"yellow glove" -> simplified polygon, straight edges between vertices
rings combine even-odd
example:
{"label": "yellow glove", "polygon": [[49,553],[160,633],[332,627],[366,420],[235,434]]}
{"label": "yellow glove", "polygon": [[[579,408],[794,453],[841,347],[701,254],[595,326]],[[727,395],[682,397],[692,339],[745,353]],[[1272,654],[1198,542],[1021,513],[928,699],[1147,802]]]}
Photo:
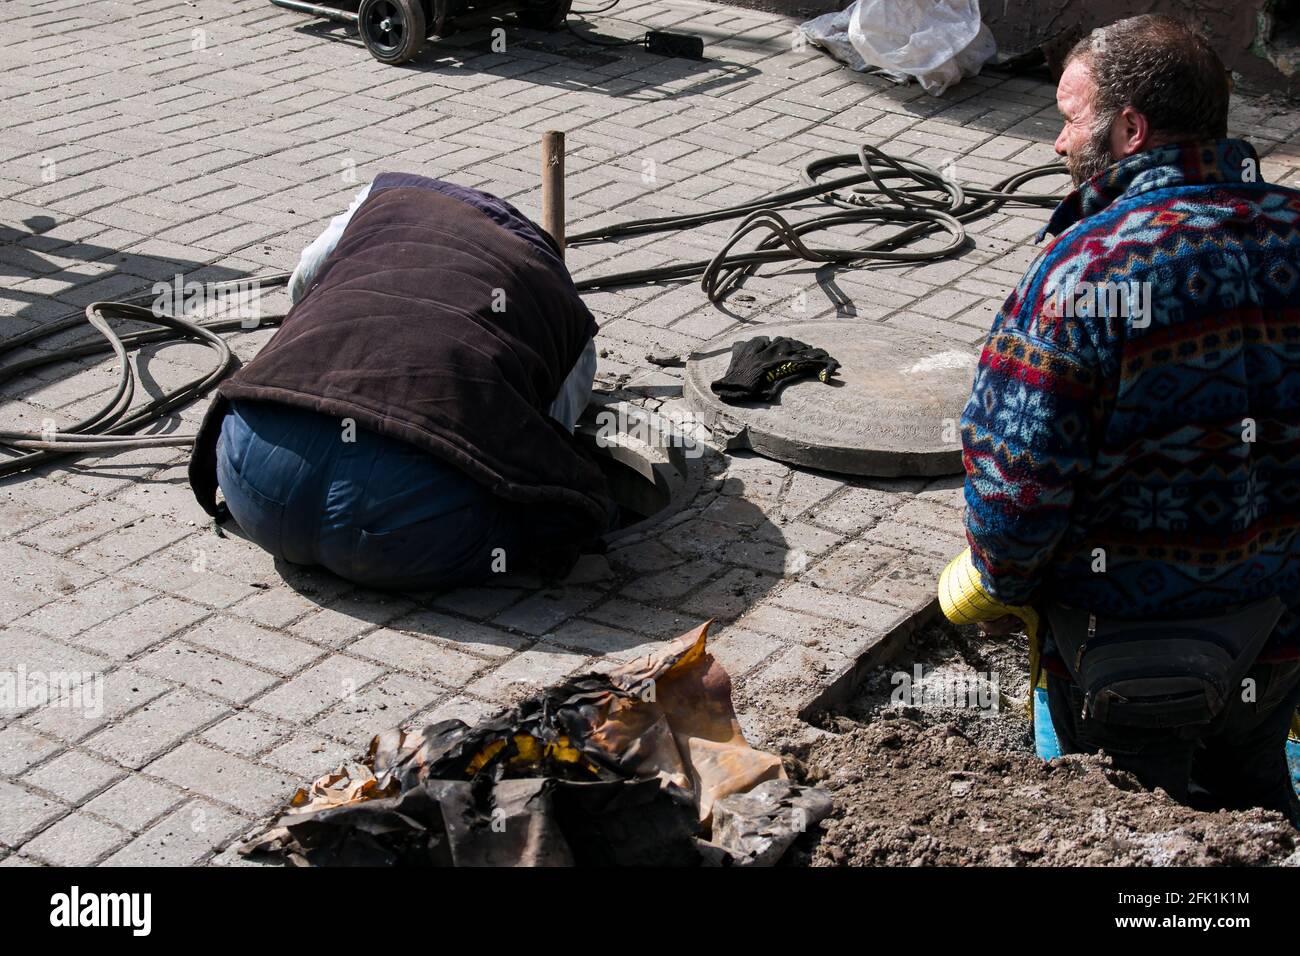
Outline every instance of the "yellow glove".
{"label": "yellow glove", "polygon": [[951,561],[941,574],[938,583],[938,593],[941,610],[949,621],[955,624],[971,624],[990,621],[1006,615],[1013,615],[1022,622],[1029,636],[1036,637],[1039,626],[1039,615],[1032,607],[1003,604],[990,596],[983,586],[978,572],[974,566],[969,547]]}

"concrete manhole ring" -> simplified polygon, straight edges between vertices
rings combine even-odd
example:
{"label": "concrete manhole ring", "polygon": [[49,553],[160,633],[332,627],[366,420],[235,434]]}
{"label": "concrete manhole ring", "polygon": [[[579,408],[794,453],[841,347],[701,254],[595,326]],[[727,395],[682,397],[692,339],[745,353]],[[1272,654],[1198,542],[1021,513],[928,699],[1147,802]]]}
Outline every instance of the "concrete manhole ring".
{"label": "concrete manhole ring", "polygon": [[[747,448],[767,457],[820,470],[875,477],[940,476],[962,471],[958,422],[968,398],[978,358],[978,349],[951,340],[914,332],[888,324],[843,319],[836,321],[770,323],[734,330],[709,342],[688,359],[683,392],[693,413],[728,449]],[[732,343],[759,335],[789,337],[826,350],[842,364],[831,385],[808,379],[790,381],[772,404],[726,404],[711,391],[711,383],[724,375],[729,364]]]}
{"label": "concrete manhole ring", "polygon": [[682,433],[673,422],[641,407],[624,401],[601,402],[594,399],[576,426],[575,436],[594,456],[605,474],[610,492],[626,517],[621,526],[603,536],[607,545],[650,529],[678,512],[693,500],[701,485],[704,473],[703,454],[707,450]]}

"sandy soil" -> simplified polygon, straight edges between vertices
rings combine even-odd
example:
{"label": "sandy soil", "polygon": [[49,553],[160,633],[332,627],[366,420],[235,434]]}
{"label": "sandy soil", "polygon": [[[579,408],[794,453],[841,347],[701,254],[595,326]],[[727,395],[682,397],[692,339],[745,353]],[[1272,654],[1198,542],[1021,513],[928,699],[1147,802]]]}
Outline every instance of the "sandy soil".
{"label": "sandy soil", "polygon": [[[785,861],[797,865],[1300,865],[1300,834],[1278,814],[1264,811],[1202,813],[1179,806],[1161,792],[1145,792],[1130,775],[1112,769],[1104,757],[1064,757],[1046,764],[1035,756],[1023,705],[1028,683],[1024,639],[985,641],[972,629],[957,630],[943,623],[919,633],[905,655],[870,678],[847,714],[827,718],[822,725],[830,733],[789,757],[792,776],[829,790],[835,802],[834,814],[792,848]],[[920,695],[913,685],[910,705],[890,701],[906,686],[900,675],[914,676],[917,661],[923,665]]]}

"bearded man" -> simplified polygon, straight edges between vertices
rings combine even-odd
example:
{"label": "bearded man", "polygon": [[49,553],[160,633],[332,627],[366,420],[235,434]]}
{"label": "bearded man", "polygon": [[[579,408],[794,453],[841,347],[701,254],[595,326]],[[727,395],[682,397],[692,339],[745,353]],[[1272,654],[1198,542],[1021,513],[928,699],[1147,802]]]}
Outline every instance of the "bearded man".
{"label": "bearded man", "polygon": [[[1052,725],[1064,752],[1105,752],[1142,782],[1194,807],[1275,808],[1300,827],[1300,809],[1285,758],[1286,735],[1300,696],[1300,288],[1300,192],[1264,182],[1253,146],[1227,136],[1230,83],[1222,62],[1204,37],[1174,19],[1148,14],[1096,30],[1070,53],[1056,95],[1064,126],[1055,144],[1077,184],[1043,230],[1054,237],[1001,309],[985,346],[962,423],[970,555],[984,589],[1000,603],[1036,606],[1046,624],[1042,647]],[[1006,632],[1004,618],[985,630]]]}

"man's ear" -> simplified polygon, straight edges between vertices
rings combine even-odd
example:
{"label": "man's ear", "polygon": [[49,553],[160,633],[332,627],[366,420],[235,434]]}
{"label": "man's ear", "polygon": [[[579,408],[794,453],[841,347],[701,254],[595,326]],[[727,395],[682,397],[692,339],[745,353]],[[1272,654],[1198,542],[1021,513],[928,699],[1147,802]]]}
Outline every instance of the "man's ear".
{"label": "man's ear", "polygon": [[1126,106],[1117,115],[1111,129],[1111,144],[1112,157],[1117,160],[1131,156],[1152,146],[1150,125],[1145,115],[1131,106]]}

